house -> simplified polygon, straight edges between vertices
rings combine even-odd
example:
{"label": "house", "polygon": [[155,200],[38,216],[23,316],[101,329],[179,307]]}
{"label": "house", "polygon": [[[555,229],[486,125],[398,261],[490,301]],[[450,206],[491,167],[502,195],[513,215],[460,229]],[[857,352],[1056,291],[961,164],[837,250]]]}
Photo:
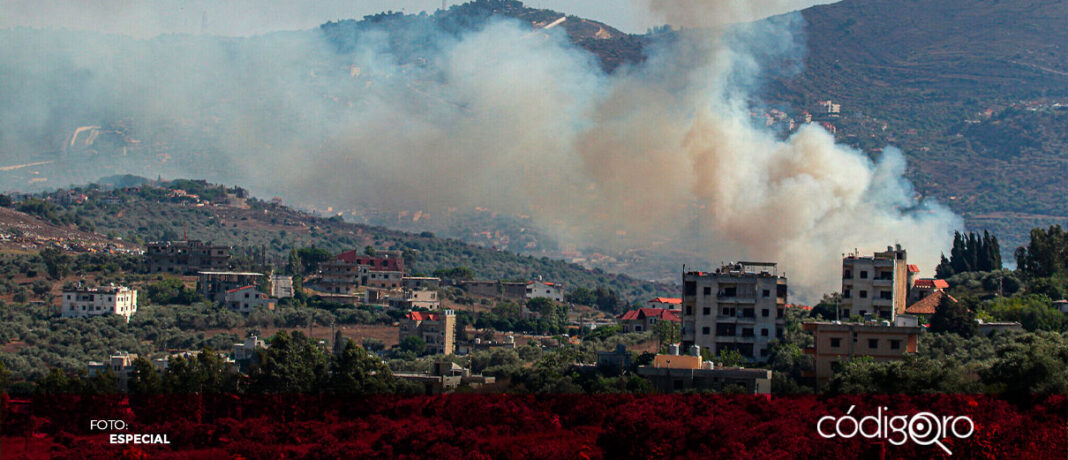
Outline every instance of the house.
{"label": "house", "polygon": [[1065,314],[1068,314],[1068,300],[1058,300],[1052,302],[1051,306],[1056,309]]}
{"label": "house", "polygon": [[630,353],[626,350],[626,346],[622,344],[618,344],[615,350],[611,351],[597,351],[597,368],[606,370],[609,369],[618,370],[621,372],[629,368],[631,364],[631,358]]}
{"label": "house", "polygon": [[738,387],[750,394],[770,394],[773,371],[765,369],[754,369],[715,367],[713,362],[702,360],[697,346],[692,346],[690,355],[681,355],[676,352],[668,354],[657,354],[651,365],[637,367],[637,374],[646,379],[661,393],[667,393],[691,390],[703,390],[722,391],[732,387]]}
{"label": "house", "polygon": [[137,310],[137,291],[124,286],[112,286],[107,287],[93,288],[79,288],[71,290],[66,290],[62,293],[61,308],[61,316],[66,318],[85,317],[104,315],[118,315],[123,316],[128,320]]}
{"label": "house", "polygon": [[805,330],[813,333],[814,345],[806,349],[805,353],[813,356],[815,363],[815,376],[818,387],[827,383],[833,375],[833,362],[847,360],[859,357],[870,357],[877,361],[889,361],[903,358],[908,353],[916,353],[918,337],[922,330],[922,327],[903,327],[893,326],[887,322],[851,323],[837,322],[807,322],[802,325]]}
{"label": "house", "polygon": [[426,353],[431,354],[455,354],[455,340],[456,318],[455,313],[451,310],[431,313],[425,312],[408,312],[399,322],[399,340],[401,341],[410,336],[420,337],[426,344]]}
{"label": "house", "polygon": [[257,286],[264,275],[260,273],[250,272],[221,272],[207,271],[205,272],[198,272],[197,288],[198,292],[206,298],[216,302],[221,302],[225,301],[227,291],[248,286]]}
{"label": "house", "polygon": [[[500,297],[500,287],[498,281],[484,280],[471,280],[469,281],[461,281],[460,286],[470,294],[485,297]],[[524,296],[525,294],[525,287],[524,289]]]}
{"label": "house", "polygon": [[978,324],[978,334],[984,336],[989,336],[997,332],[1005,331],[1020,332],[1025,331],[1021,322],[985,322],[982,320],[977,320]]}
{"label": "house", "polygon": [[216,271],[228,269],[231,257],[231,247],[193,240],[185,240],[181,241],[161,241],[148,243],[145,258],[146,266],[149,273],[171,273],[182,274],[203,271]]}
{"label": "house", "polygon": [[687,348],[697,345],[717,355],[728,350],[735,350],[751,360],[767,360],[770,342],[782,338],[785,323],[784,312],[788,294],[787,280],[785,276],[778,275],[775,263],[761,262],[738,262],[725,265],[713,272],[688,272],[683,275],[682,318],[682,345]]}
{"label": "house", "polygon": [[682,298],[675,298],[657,297],[647,302],[649,308],[656,308],[681,311],[682,303]]}
{"label": "house", "polygon": [[557,302],[563,302],[564,298],[563,290],[558,284],[538,281],[531,281],[526,284],[525,289],[525,296],[527,299],[542,298],[547,298]]}
{"label": "house", "polygon": [[681,319],[675,311],[665,309],[653,308],[642,308],[629,311],[617,317],[618,322],[621,327],[623,332],[641,332],[653,330],[659,321],[668,321],[681,323]]}
{"label": "house", "polygon": [[359,253],[353,250],[340,253],[331,261],[321,264],[319,268],[320,274],[319,286],[327,292],[337,294],[352,294],[361,286],[367,286],[382,289],[397,289],[402,287],[404,275],[404,263],[400,251],[380,251],[373,256]]}
{"label": "house", "polygon": [[275,307],[275,302],[268,297],[265,293],[259,292],[255,285],[248,285],[242,287],[229,290],[225,292],[223,303],[227,308],[243,313],[249,313],[258,308],[262,307],[273,311]]}
{"label": "house", "polygon": [[864,257],[855,252],[843,258],[842,279],[842,297],[840,308],[842,318],[871,316],[892,322],[897,314],[904,313],[906,307],[910,278],[906,260],[908,253],[899,246],[888,247],[886,252],[876,252],[872,257]]}
{"label": "house", "polygon": [[950,287],[946,280],[925,278],[923,279],[917,279],[912,282],[909,290],[908,301],[911,304],[921,300],[936,292],[944,291]]}

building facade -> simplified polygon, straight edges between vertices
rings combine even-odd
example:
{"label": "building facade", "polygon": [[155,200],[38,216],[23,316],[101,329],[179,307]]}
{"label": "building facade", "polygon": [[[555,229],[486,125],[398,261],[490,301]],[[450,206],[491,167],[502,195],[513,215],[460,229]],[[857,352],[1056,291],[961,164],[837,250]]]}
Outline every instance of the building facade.
{"label": "building facade", "polygon": [[682,320],[682,345],[687,348],[696,345],[717,355],[728,350],[735,350],[748,358],[760,361],[767,359],[769,343],[783,336],[784,313],[788,292],[786,277],[778,275],[775,263],[751,262],[739,262],[723,266],[714,272],[688,272],[683,275]]}
{"label": "building facade", "polygon": [[249,313],[256,309],[261,307],[273,310],[275,306],[275,302],[271,300],[267,294],[258,291],[257,287],[253,285],[227,290],[224,296],[223,303],[226,307],[232,310],[243,313]]}
{"label": "building facade", "polygon": [[222,271],[228,269],[231,257],[231,246],[214,245],[209,242],[203,242],[195,240],[185,241],[164,241],[148,243],[145,254],[146,267],[149,273],[173,273],[182,274],[203,271]]}
{"label": "building facade", "polygon": [[659,354],[654,357],[652,365],[638,367],[637,374],[648,380],[660,393],[667,393],[691,390],[705,390],[722,391],[732,387],[740,388],[745,392],[751,394],[770,394],[773,374],[772,370],[714,367],[712,362],[702,360],[700,356],[669,354]]}
{"label": "building facade", "polygon": [[525,296],[527,299],[540,298],[547,298],[557,302],[563,302],[564,299],[564,295],[562,287],[555,283],[550,283],[538,281],[530,281],[525,288]]}
{"label": "building facade", "polygon": [[885,321],[881,323],[805,322],[802,327],[813,334],[814,345],[805,350],[806,354],[813,355],[815,363],[815,376],[818,388],[824,385],[833,377],[833,363],[842,360],[847,360],[859,357],[870,357],[878,361],[887,361],[901,359],[907,353],[917,353],[918,334],[922,331],[922,327],[905,327],[891,326]]}
{"label": "building facade", "polygon": [[621,328],[623,333],[636,332],[643,332],[653,330],[658,322],[665,321],[681,323],[681,318],[677,315],[678,311],[669,310],[658,308],[639,308],[641,309],[632,310],[618,316],[617,320]]}
{"label": "building facade", "polygon": [[137,310],[137,291],[121,286],[106,287],[86,289],[77,289],[63,292],[61,304],[61,316],[67,318],[106,315],[118,315],[123,316],[128,320]]}
{"label": "building facade", "polygon": [[436,290],[404,290],[400,296],[389,298],[389,304],[391,308],[403,310],[409,310],[415,308],[419,308],[431,310],[437,310],[440,306],[440,299]]}
{"label": "building facade", "polygon": [[429,313],[425,312],[410,312],[399,321],[399,340],[403,341],[406,337],[413,336],[421,338],[426,344],[426,353],[431,354],[455,354],[455,340],[456,318],[455,313],[451,310],[445,310],[440,312]]}
{"label": "building facade", "polygon": [[840,318],[845,319],[855,316],[876,318],[893,321],[896,315],[903,313],[907,305],[907,299],[910,282],[910,276],[906,260],[907,253],[899,246],[888,247],[886,252],[877,252],[871,257],[862,257],[855,253],[848,255],[843,259],[842,278],[842,298],[840,306]]}
{"label": "building facade", "polygon": [[270,296],[278,299],[294,297],[294,290],[292,276],[284,275],[272,275],[270,278],[270,285],[271,289]]}
{"label": "building facade", "polygon": [[224,302],[228,291],[249,286],[257,286],[264,275],[260,273],[250,272],[220,272],[206,271],[208,272],[198,272],[197,291],[206,298],[214,302]]}

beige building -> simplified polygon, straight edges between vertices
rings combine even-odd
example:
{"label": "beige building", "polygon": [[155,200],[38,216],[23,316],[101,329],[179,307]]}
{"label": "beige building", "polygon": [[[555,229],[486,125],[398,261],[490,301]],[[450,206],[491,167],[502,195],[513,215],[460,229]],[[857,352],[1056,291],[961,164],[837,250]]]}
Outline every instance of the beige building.
{"label": "beige building", "polygon": [[292,276],[284,275],[272,275],[270,278],[271,297],[280,299],[285,298],[290,298],[294,297],[294,292]]}
{"label": "beige building", "polygon": [[842,300],[840,306],[840,319],[846,319],[855,316],[876,318],[891,321],[899,314],[903,313],[907,305],[907,300],[910,283],[910,274],[906,260],[906,251],[898,247],[888,247],[886,252],[877,252],[871,257],[862,257],[857,253],[849,254],[843,259],[842,280]]}
{"label": "beige building", "polygon": [[455,313],[451,310],[444,311],[431,313],[425,312],[411,312],[399,321],[399,341],[412,335],[421,338],[426,344],[426,353],[431,354],[455,354],[455,340],[456,318]]}
{"label": "beige building", "polygon": [[98,316],[103,315],[118,315],[123,316],[128,320],[137,310],[137,291],[123,286],[111,286],[107,287],[76,289],[63,292],[61,303],[61,316],[66,318]]}
{"label": "beige building", "polygon": [[413,277],[409,276],[402,279],[402,288],[410,290],[437,289],[441,287],[441,279],[436,277]]}
{"label": "beige building", "polygon": [[817,380],[817,387],[823,386],[833,375],[833,362],[847,360],[858,357],[870,357],[878,361],[886,361],[900,359],[907,353],[916,353],[918,336],[922,327],[899,327],[880,323],[808,322],[803,324],[803,328],[813,334],[815,345],[805,350],[806,354],[813,355],[815,363],[815,376]]}
{"label": "beige building", "polygon": [[405,290],[398,296],[389,298],[389,304],[391,308],[403,310],[409,310],[415,308],[421,308],[431,310],[437,310],[440,306],[440,299],[436,290]]}
{"label": "beige building", "polygon": [[769,343],[782,336],[784,324],[784,309],[787,302],[787,278],[778,274],[774,263],[751,262],[739,262],[723,266],[714,272],[688,272],[683,275],[682,320],[682,345],[687,348],[696,345],[717,354],[727,350],[736,350],[748,358],[761,361],[767,359]]}
{"label": "beige building", "polygon": [[87,366],[88,376],[91,378],[110,370],[115,374],[117,387],[124,392],[129,390],[128,384],[134,373],[134,368],[133,363],[138,358],[138,354],[132,354],[125,351],[120,351],[115,354],[110,356],[108,362],[96,362],[90,361]]}

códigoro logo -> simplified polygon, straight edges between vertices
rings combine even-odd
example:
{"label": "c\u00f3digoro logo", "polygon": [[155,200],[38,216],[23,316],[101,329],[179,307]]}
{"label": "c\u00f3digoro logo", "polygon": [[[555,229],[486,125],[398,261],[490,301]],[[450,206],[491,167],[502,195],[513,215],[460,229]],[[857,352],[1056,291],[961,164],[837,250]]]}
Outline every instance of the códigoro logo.
{"label": "c\u00f3digoro logo", "polygon": [[840,417],[826,416],[819,418],[816,427],[819,435],[827,439],[838,437],[846,439],[853,438],[858,434],[868,439],[877,438],[885,439],[895,446],[899,446],[909,441],[922,446],[936,445],[949,455],[953,454],[942,440],[951,435],[959,439],[966,439],[974,435],[975,427],[973,421],[968,416],[938,416],[929,412],[921,412],[911,415],[888,416],[883,414],[889,407],[878,407],[876,415],[870,415],[857,419],[851,415],[856,406],[852,404],[846,414]]}

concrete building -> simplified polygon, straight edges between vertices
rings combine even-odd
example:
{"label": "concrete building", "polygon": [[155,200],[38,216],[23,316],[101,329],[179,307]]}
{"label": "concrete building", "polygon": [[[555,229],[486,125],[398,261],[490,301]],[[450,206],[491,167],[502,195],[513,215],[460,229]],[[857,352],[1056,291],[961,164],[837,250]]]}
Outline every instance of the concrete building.
{"label": "concrete building", "polygon": [[125,351],[121,351],[109,356],[108,362],[98,362],[90,361],[87,367],[88,377],[92,378],[99,374],[104,373],[109,370],[115,374],[117,387],[124,392],[129,390],[129,383],[134,373],[134,368],[133,363],[138,358],[138,354],[132,354]]}
{"label": "concrete building", "polygon": [[754,369],[715,367],[712,362],[703,361],[701,356],[692,354],[688,356],[673,354],[657,354],[651,366],[638,366],[637,374],[646,379],[661,393],[667,393],[691,390],[723,391],[733,387],[740,387],[748,394],[770,394],[773,371],[765,369]]}
{"label": "concrete building", "polygon": [[148,243],[145,254],[146,267],[149,273],[175,273],[182,274],[203,271],[222,271],[228,269],[231,257],[231,246],[214,245],[196,240],[188,240],[186,241],[164,241]]}
{"label": "concrete building", "polygon": [[250,272],[222,272],[207,271],[203,272],[198,272],[197,291],[206,298],[214,302],[221,302],[225,301],[227,291],[248,286],[257,286],[264,275],[260,273]]}
{"label": "concrete building", "polygon": [[904,312],[906,307],[909,284],[909,273],[906,260],[906,251],[898,247],[888,247],[886,252],[877,252],[871,257],[862,257],[857,253],[849,254],[843,259],[842,280],[842,299],[840,307],[840,318],[845,319],[855,316],[863,317],[867,315],[893,322],[895,316]]}
{"label": "concrete building", "polygon": [[470,294],[485,297],[500,297],[500,287],[498,281],[484,280],[471,280],[469,281],[460,281],[460,287]]}
{"label": "concrete building", "polygon": [[678,315],[676,311],[657,308],[639,308],[641,309],[631,310],[617,317],[617,320],[623,332],[641,332],[653,330],[658,322],[663,321],[667,321],[681,323],[681,319]]}
{"label": "concrete building", "polygon": [[1068,314],[1068,300],[1059,300],[1051,302],[1051,306],[1064,314]]}
{"label": "concrete building", "polygon": [[278,299],[294,297],[294,290],[292,276],[284,275],[272,275],[270,278],[270,285],[271,289],[270,296]]}
{"label": "concrete building", "polygon": [[525,296],[527,299],[540,298],[547,298],[557,302],[563,302],[564,298],[564,293],[562,287],[554,283],[550,283],[538,281],[532,281],[527,283],[525,290]]}
{"label": "concrete building", "polygon": [[722,266],[714,272],[688,272],[683,275],[682,320],[682,345],[688,348],[694,345],[710,350],[714,355],[729,350],[736,350],[750,359],[764,360],[768,357],[768,343],[782,337],[784,322],[784,313],[788,292],[786,277],[778,274],[775,263],[751,262],[740,262]]}
{"label": "concrete building", "polygon": [[825,385],[833,375],[833,362],[847,360],[858,357],[870,357],[878,361],[887,361],[901,359],[907,353],[916,353],[918,337],[923,329],[919,327],[896,327],[884,321],[880,323],[806,322],[802,327],[813,334],[815,344],[804,352],[814,357],[817,388]]}
{"label": "concrete building", "polygon": [[267,294],[258,291],[256,285],[249,285],[226,291],[223,300],[223,304],[228,308],[235,311],[243,313],[249,313],[258,308],[265,308],[269,310],[274,310],[275,306],[275,302],[270,299]]}
{"label": "concrete building", "polygon": [[402,288],[410,290],[431,290],[440,288],[441,284],[441,279],[436,277],[402,277]]}
{"label": "concrete building", "polygon": [[997,332],[1023,332],[1024,330],[1021,322],[985,322],[982,320],[977,320],[978,325],[977,332],[983,336],[990,336]]}
{"label": "concrete building", "polygon": [[81,288],[63,292],[61,304],[61,316],[67,318],[106,315],[118,315],[123,316],[128,320],[137,310],[137,291],[123,286],[110,286],[97,288]]}
{"label": "concrete building", "polygon": [[435,310],[440,308],[440,299],[436,290],[405,290],[398,296],[394,296],[389,299],[389,304],[391,308],[402,310],[410,310],[414,308],[421,308],[431,310]]}
{"label": "concrete building", "polygon": [[522,282],[500,282],[501,290],[501,296],[506,299],[517,300],[526,299],[528,294],[528,283]]}
{"label": "concrete building", "polygon": [[456,318],[455,313],[451,310],[445,310],[441,312],[430,313],[424,312],[411,312],[399,321],[399,340],[403,341],[406,337],[413,336],[421,338],[426,344],[426,353],[431,354],[455,354],[455,340]]}

